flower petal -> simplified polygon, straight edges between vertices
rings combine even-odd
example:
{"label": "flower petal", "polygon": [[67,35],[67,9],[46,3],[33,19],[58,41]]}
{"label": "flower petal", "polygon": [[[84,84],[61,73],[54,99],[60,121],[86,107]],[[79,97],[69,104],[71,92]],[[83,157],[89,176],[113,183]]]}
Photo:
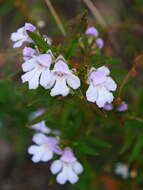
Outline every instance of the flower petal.
{"label": "flower petal", "polygon": [[13,41],[17,41],[22,39],[23,37],[23,35],[16,33],[18,32],[13,32],[10,37],[11,40]]}
{"label": "flower petal", "polygon": [[98,94],[97,88],[91,84],[86,92],[86,94],[87,100],[91,102],[95,102],[97,100]]}
{"label": "flower petal", "polygon": [[77,161],[76,160],[73,164],[73,166],[72,166],[74,171],[75,171],[76,174],[79,174],[83,172],[83,166]]}
{"label": "flower petal", "polygon": [[44,69],[41,74],[40,81],[40,85],[47,89],[52,87],[55,81],[54,78],[53,78],[51,73],[50,72],[49,68],[45,69]]}
{"label": "flower petal", "polygon": [[33,154],[37,153],[37,152],[39,148],[40,147],[36,145],[32,145],[28,147],[28,152],[29,154]]}
{"label": "flower petal", "polygon": [[45,121],[41,121],[41,122],[35,124],[30,127],[32,129],[33,129],[42,133],[46,133],[47,134],[51,132],[51,129],[46,126]]}
{"label": "flower petal", "polygon": [[21,77],[22,79],[23,84],[24,82],[28,81],[29,85],[29,89],[34,89],[38,88],[39,84],[39,78],[41,74],[42,70],[36,68],[33,70],[28,72],[21,76],[23,77]]}
{"label": "flower petal", "polygon": [[25,23],[24,29],[32,32],[37,29],[36,28],[36,27],[30,23]]}
{"label": "flower petal", "polygon": [[74,89],[76,89],[80,87],[80,79],[76,76],[73,74],[69,74],[67,77],[67,84]]}
{"label": "flower petal", "polygon": [[75,184],[78,180],[79,178],[73,171],[71,167],[68,167],[67,169],[68,179],[71,184]]}
{"label": "flower petal", "polygon": [[50,66],[52,62],[52,55],[49,53],[45,54],[42,54],[36,57],[37,61],[43,65],[49,68],[50,68]]}
{"label": "flower petal", "polygon": [[97,87],[98,93],[98,97],[96,101],[96,103],[100,108],[103,107],[104,107],[105,103],[111,103],[112,102],[114,97],[113,97],[112,93],[105,89],[107,88],[104,87],[99,87],[98,89]]}
{"label": "flower petal", "polygon": [[105,85],[106,89],[111,91],[115,91],[117,87],[117,84],[115,82],[111,77],[107,77],[107,79],[105,83]]}
{"label": "flower petal", "polygon": [[53,174],[57,174],[62,168],[62,162],[60,160],[57,160],[53,161],[53,162],[50,168],[50,169],[52,173]]}
{"label": "flower petal", "polygon": [[106,75],[109,75],[110,73],[110,69],[109,71],[108,67],[104,66],[100,67],[96,70],[102,72]]}
{"label": "flower petal", "polygon": [[43,153],[44,152],[39,150],[39,152],[33,155],[32,160],[35,164],[36,163],[40,161],[41,159],[41,157]]}
{"label": "flower petal", "polygon": [[22,39],[20,40],[15,43],[14,42],[13,48],[17,48],[21,46],[22,46],[22,45],[25,40],[26,39]]}
{"label": "flower petal", "polygon": [[25,72],[29,71],[33,69],[34,69],[34,68],[36,65],[37,64],[35,58],[33,58],[27,61],[22,64],[22,70]]}
{"label": "flower petal", "polygon": [[65,184],[68,179],[67,173],[65,168],[64,170],[63,168],[62,172],[60,172],[57,176],[56,180],[58,181],[56,182],[62,185]]}
{"label": "flower petal", "polygon": [[69,89],[66,84],[65,78],[59,78],[61,77],[57,78],[55,85],[52,89],[50,94],[51,96],[55,96],[59,95],[66,96],[69,94]]}
{"label": "flower petal", "polygon": [[52,62],[52,58],[51,54],[42,54],[38,56],[37,55],[36,60],[43,65],[48,67],[49,69]]}
{"label": "flower petal", "polygon": [[32,139],[32,141],[39,145],[41,145],[45,143],[45,138],[47,138],[44,134],[40,133],[38,133],[34,135]]}
{"label": "flower petal", "polygon": [[52,159],[53,157],[53,152],[47,149],[46,149],[44,153],[41,158],[41,161],[46,162]]}
{"label": "flower petal", "polygon": [[68,66],[63,60],[59,59],[60,60],[57,60],[55,65],[54,66],[53,72],[60,72],[64,73],[71,74],[71,72]]}

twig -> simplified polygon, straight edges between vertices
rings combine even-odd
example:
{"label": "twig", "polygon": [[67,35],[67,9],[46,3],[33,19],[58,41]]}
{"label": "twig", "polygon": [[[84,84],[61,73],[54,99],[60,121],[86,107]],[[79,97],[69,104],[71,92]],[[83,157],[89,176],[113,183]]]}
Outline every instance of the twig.
{"label": "twig", "polygon": [[64,37],[66,34],[65,30],[61,21],[54,8],[50,1],[51,0],[45,0],[46,3],[48,7],[51,12],[51,13],[53,16],[61,32]]}
{"label": "twig", "polygon": [[[108,27],[108,23],[106,22],[104,18],[96,7],[91,0],[83,0],[83,1],[89,9],[95,18],[102,27],[106,28]],[[109,36],[110,41],[112,45],[117,52],[119,52],[119,47],[117,42],[116,44],[116,40],[114,38],[114,33],[113,33],[111,28],[110,27],[108,32],[107,30],[107,32]]]}
{"label": "twig", "polygon": [[98,10],[95,6],[91,1],[92,0],[83,0],[84,2],[90,10],[101,26],[106,27],[107,25],[104,19]]}
{"label": "twig", "polygon": [[135,121],[142,122],[143,124],[143,118],[139,118],[134,116],[128,115],[127,114],[127,118],[133,120],[137,120]]}

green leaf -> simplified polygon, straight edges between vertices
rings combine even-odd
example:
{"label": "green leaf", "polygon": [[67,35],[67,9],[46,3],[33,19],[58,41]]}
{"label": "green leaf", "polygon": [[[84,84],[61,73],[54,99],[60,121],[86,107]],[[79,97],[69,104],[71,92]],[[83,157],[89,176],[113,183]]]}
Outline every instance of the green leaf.
{"label": "green leaf", "polygon": [[82,13],[73,20],[75,21],[71,24],[70,24],[68,33],[67,34],[63,44],[63,49],[65,49],[66,45],[69,44],[69,45],[66,49],[65,53],[65,57],[66,59],[70,59],[70,58],[73,54],[78,44],[79,40],[79,39],[85,30],[86,26],[86,19],[87,11],[85,11]]}
{"label": "green leaf", "polygon": [[90,136],[89,138],[89,136],[84,139],[89,143],[94,146],[97,146],[105,148],[111,148],[112,147],[110,143],[104,140],[94,137]]}
{"label": "green leaf", "polygon": [[69,45],[65,54],[65,58],[68,59],[73,55],[74,51],[78,44],[80,36],[81,35],[77,34],[74,39],[73,39]]}
{"label": "green leaf", "polygon": [[79,142],[78,141],[77,146],[82,153],[89,155],[98,155],[98,154],[95,148],[94,148],[83,142]]}
{"label": "green leaf", "polygon": [[133,150],[130,156],[129,161],[131,161],[135,160],[139,157],[140,157],[141,152],[143,148],[143,135],[140,135],[136,141],[135,146],[134,145]]}
{"label": "green leaf", "polygon": [[46,53],[48,49],[51,49],[51,46],[44,40],[42,36],[39,36],[41,35],[34,32],[28,31],[27,32],[28,34],[35,43],[36,44],[38,48],[41,53]]}

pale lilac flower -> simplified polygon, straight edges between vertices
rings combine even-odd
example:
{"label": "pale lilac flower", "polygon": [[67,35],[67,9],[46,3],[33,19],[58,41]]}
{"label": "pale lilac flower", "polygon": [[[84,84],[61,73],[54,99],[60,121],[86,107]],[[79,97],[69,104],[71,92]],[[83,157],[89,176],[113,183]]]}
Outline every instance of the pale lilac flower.
{"label": "pale lilac flower", "polygon": [[113,104],[109,103],[111,104],[107,103],[106,103],[103,108],[108,111],[114,110],[113,109]]}
{"label": "pale lilac flower", "polygon": [[32,58],[37,54],[40,52],[36,49],[34,49],[30,47],[25,47],[23,50],[23,57],[24,61],[26,61]]}
{"label": "pale lilac flower", "polygon": [[54,86],[51,91],[50,95],[53,96],[61,95],[63,96],[67,96],[69,94],[70,88],[76,89],[80,87],[80,80],[77,76],[73,74],[72,70],[70,70],[68,66],[65,62],[64,58],[61,56],[59,56],[58,59],[57,59],[53,69],[51,72],[51,76],[49,77],[49,81],[47,87],[47,89],[52,87],[53,86]]}
{"label": "pale lilac flower", "polygon": [[71,149],[69,148],[65,148],[61,157],[59,160],[55,160],[52,164],[50,168],[50,169],[53,174],[58,174],[56,179],[57,183],[61,184],[62,185],[66,183],[68,181],[73,184],[77,182],[79,178],[78,175],[82,173],[83,171],[83,166],[78,162]]}
{"label": "pale lilac flower", "polygon": [[120,175],[123,179],[127,179],[129,175],[129,169],[128,165],[121,163],[117,163],[115,166],[115,171],[114,169],[115,174]]}
{"label": "pale lilac flower", "polygon": [[26,31],[27,31],[27,30],[32,32],[36,30],[36,27],[29,23],[25,23],[25,25],[17,30],[17,31],[12,33],[10,39],[11,37],[11,40],[15,42],[13,46],[13,48],[17,48],[21,46],[24,42],[28,42],[32,43],[33,41],[28,35]]}
{"label": "pale lilac flower", "polygon": [[[49,134],[49,133],[53,134],[57,136],[60,136],[61,132],[60,130],[56,129],[51,129],[47,126],[45,121],[43,120],[31,126],[32,127],[29,127],[37,132],[43,133],[45,134]],[[37,117],[42,115],[43,113],[44,115],[45,110],[43,109],[40,109],[36,110],[34,113],[33,111],[31,115],[30,113],[29,119],[30,121],[36,118]]]}
{"label": "pale lilac flower", "polygon": [[48,83],[50,75],[50,67],[52,63],[53,59],[53,56],[51,50],[49,50],[46,54],[42,54],[34,57],[22,64],[22,68],[24,72],[26,72],[21,78],[23,83],[28,82],[29,84],[29,89],[34,89],[38,88],[39,84],[44,87],[48,85]]}
{"label": "pale lilac flower", "polygon": [[100,38],[97,38],[96,41],[96,43],[99,49],[102,49],[104,45],[104,41]]}
{"label": "pale lilac flower", "polygon": [[59,140],[57,138],[53,137],[48,137],[41,133],[39,133],[34,135],[32,141],[33,139],[33,142],[37,144],[33,145],[31,145],[28,149],[28,153],[34,156],[32,156],[32,161],[36,163],[40,161],[46,162],[47,161],[51,160],[53,157],[54,153],[58,154],[62,154],[60,153],[62,152],[58,146],[59,142]]}
{"label": "pale lilac flower", "polygon": [[116,84],[111,77],[109,77],[110,72],[108,68],[106,66],[102,66],[97,69],[93,68],[92,69],[89,74],[88,79],[90,85],[86,93],[87,100],[91,102],[96,102],[96,103],[100,108],[104,107],[105,103],[111,103],[113,100],[113,94],[109,91],[115,91],[117,86]]}
{"label": "pale lilac flower", "polygon": [[96,28],[94,27],[90,27],[86,29],[88,30],[85,31],[85,34],[97,37],[98,36],[98,32]]}
{"label": "pale lilac flower", "polygon": [[128,105],[124,102],[122,102],[117,108],[118,111],[123,112],[127,110],[128,109]]}
{"label": "pale lilac flower", "polygon": [[29,115],[29,119],[30,121],[36,118],[37,117],[42,115],[43,113],[44,115],[45,109],[41,108],[33,112]]}
{"label": "pale lilac flower", "polygon": [[31,126],[31,129],[34,129],[35,131],[47,134],[51,133],[52,130],[49,128],[47,126],[45,122],[46,121],[41,121]]}

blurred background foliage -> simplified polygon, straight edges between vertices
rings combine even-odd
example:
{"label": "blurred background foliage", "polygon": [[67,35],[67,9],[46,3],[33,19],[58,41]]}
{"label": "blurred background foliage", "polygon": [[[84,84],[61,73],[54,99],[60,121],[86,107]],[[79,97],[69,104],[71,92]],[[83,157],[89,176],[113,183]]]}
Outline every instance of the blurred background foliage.
{"label": "blurred background foliage", "polygon": [[[60,0],[56,0],[52,1],[53,5],[57,11],[67,32],[69,29],[69,25],[74,22],[74,18],[80,14],[83,10],[88,9],[87,20],[87,26],[95,25],[99,29],[101,37],[105,40],[105,45],[103,50],[105,57],[94,54],[87,59],[91,62],[94,62],[95,66],[99,65],[108,64],[111,69],[113,77],[120,86],[115,95],[115,105],[119,100],[118,93],[121,86],[126,79],[127,75],[131,76],[123,88],[120,98],[128,103],[129,109],[124,113],[120,113],[115,110],[108,112],[101,110],[102,114],[94,105],[84,103],[84,101],[76,96],[71,95],[65,98],[54,98],[50,97],[49,92],[41,88],[34,90],[28,90],[27,84],[22,84],[20,77],[22,73],[19,69],[22,62],[21,50],[12,49],[12,44],[10,40],[10,33],[16,30],[26,22],[31,22],[39,28],[40,32],[51,37],[55,46],[56,45],[63,42],[63,37],[52,16],[44,0],[0,0],[0,105],[0,190],[28,190],[49,189],[53,190],[67,188],[65,189],[84,190],[120,190],[143,190],[143,88],[142,84],[143,78],[143,2],[142,0],[94,0],[92,1],[104,19],[106,27],[101,25],[82,0],[74,0],[70,1]],[[85,169],[78,183],[72,186],[68,184],[63,187],[56,185],[54,177],[49,172],[47,163],[33,164],[27,154],[27,147],[31,142],[32,131],[28,130],[28,119],[30,114],[40,108],[45,108],[46,112],[44,118],[50,128],[60,129],[62,132],[61,137],[64,143],[72,147]],[[125,163],[129,168],[129,177],[125,180],[119,176],[115,175],[114,168],[117,162]],[[73,65],[83,62],[74,56],[71,61]],[[40,24],[42,20],[44,24]]]}

